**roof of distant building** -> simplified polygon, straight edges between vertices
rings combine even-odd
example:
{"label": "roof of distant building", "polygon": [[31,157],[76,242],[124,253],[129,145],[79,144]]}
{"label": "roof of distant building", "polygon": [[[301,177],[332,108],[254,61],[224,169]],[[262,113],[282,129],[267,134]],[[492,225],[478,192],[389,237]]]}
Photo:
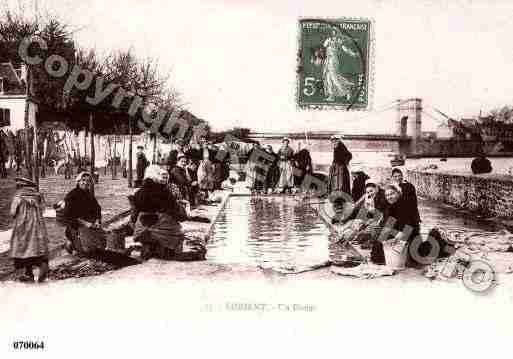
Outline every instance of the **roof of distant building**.
{"label": "roof of distant building", "polygon": [[4,82],[4,95],[14,95],[25,94],[25,85],[23,81],[19,78],[17,73],[13,66],[9,61],[4,63],[0,63],[0,78],[3,78]]}
{"label": "roof of distant building", "polygon": [[472,127],[477,126],[477,120],[473,118],[461,118],[460,122],[466,127]]}

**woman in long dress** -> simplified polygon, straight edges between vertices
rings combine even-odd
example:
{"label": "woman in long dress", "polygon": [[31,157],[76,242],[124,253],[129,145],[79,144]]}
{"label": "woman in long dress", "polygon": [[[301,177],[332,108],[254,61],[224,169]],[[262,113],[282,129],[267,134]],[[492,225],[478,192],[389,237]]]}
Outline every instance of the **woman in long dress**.
{"label": "woman in long dress", "polygon": [[283,138],[282,145],[278,151],[277,155],[278,157],[280,173],[280,177],[278,182],[278,186],[283,194],[288,188],[290,190],[294,186],[293,177],[293,168],[292,164],[294,153],[291,147],[289,147],[290,140],[287,138]]}
{"label": "woman in long dress", "polygon": [[26,272],[17,279],[26,282],[34,282],[33,266],[38,266],[40,270],[38,281],[42,282],[46,279],[48,272],[48,237],[46,228],[42,214],[44,206],[44,200],[42,195],[37,191],[36,184],[29,179],[21,178],[16,178],[16,183],[17,191],[11,204],[11,214],[14,219],[14,224],[11,238],[9,255],[14,261],[14,265],[17,270],[24,268]]}
{"label": "woman in long dress", "polygon": [[330,168],[328,188],[328,194],[336,191],[343,192],[351,196],[350,179],[350,174],[348,168],[349,163],[352,158],[352,154],[343,143],[340,137],[336,136],[332,136],[331,140],[334,148],[332,164]]}
{"label": "woman in long dress", "polygon": [[198,167],[197,173],[198,179],[199,190],[204,193],[205,198],[208,198],[209,193],[214,190],[214,176],[213,155],[208,145],[204,145],[201,150],[202,152],[202,158],[203,158]]}
{"label": "woman in long dress", "polygon": [[265,188],[268,193],[274,192],[275,187],[279,180],[280,175],[280,171],[278,166],[278,162],[277,155],[275,154],[271,145],[267,145],[265,150],[273,159],[265,162],[269,165],[266,175]]}
{"label": "woman in long dress", "polygon": [[264,150],[259,143],[255,143],[248,155],[247,169],[247,173],[249,180],[249,186],[252,192],[256,192],[258,193],[264,190],[266,175],[267,173],[265,169],[266,159],[262,157]]}
{"label": "woman in long dress", "polygon": [[348,47],[347,39],[339,36],[335,34],[325,40],[323,45],[326,49],[326,57],[323,68],[323,82],[326,99],[330,101],[334,101],[336,97],[344,97],[348,99],[351,94],[351,89],[355,84],[343,76],[340,72],[340,67],[342,54],[348,54],[351,56],[358,56],[355,52]]}

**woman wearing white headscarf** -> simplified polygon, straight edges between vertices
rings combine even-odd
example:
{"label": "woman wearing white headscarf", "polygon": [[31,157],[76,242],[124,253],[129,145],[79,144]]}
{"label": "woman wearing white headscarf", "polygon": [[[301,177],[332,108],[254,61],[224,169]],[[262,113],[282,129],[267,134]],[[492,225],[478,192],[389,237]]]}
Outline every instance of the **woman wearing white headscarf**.
{"label": "woman wearing white headscarf", "polygon": [[192,258],[184,258],[183,247],[184,241],[187,239],[179,222],[187,219],[187,214],[185,210],[178,202],[168,189],[163,179],[163,175],[166,171],[155,165],[150,165],[146,170],[142,187],[134,194],[134,201],[136,221],[134,232],[134,240],[141,243],[143,247],[142,258],[147,259],[154,257],[165,259],[203,259],[206,252],[203,244],[198,244],[194,251],[190,253]]}
{"label": "woman wearing white headscarf", "polygon": [[214,169],[213,160],[209,146],[206,144],[202,144],[201,153],[202,151],[202,159],[198,167],[197,173],[199,189],[200,191],[204,192],[207,198],[210,191],[213,191],[214,187]]}

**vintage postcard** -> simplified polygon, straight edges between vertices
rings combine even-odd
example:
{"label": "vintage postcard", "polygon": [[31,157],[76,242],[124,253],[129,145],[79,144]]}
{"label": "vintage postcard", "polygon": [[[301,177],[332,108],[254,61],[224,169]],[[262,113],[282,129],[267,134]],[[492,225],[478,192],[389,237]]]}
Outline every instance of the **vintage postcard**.
{"label": "vintage postcard", "polygon": [[508,75],[513,68],[511,45],[513,3],[503,0],[444,1],[204,0],[80,0],[2,0],[0,7],[0,357],[144,358],[149,357],[261,358],[338,357],[379,358],[484,357],[510,351],[513,296],[513,84]]}

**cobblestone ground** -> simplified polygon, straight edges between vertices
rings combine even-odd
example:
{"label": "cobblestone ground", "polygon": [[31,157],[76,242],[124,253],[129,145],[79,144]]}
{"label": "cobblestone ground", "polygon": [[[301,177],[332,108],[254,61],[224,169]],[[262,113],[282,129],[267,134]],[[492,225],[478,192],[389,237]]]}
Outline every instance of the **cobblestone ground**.
{"label": "cobblestone ground", "polygon": [[[127,179],[120,176],[113,180],[109,174],[108,176],[101,176],[99,182],[95,187],[95,195],[102,208],[102,220],[107,220],[116,214],[125,210],[129,209],[129,204],[126,196],[132,193],[134,189],[128,188]],[[76,186],[74,179],[66,179],[62,176],[48,176],[40,179],[40,190],[45,197],[47,208],[51,208],[53,204],[63,199],[67,192],[68,192]],[[15,192],[14,176],[6,179],[0,179],[0,232],[12,227],[12,222],[9,215],[9,207],[13,196]],[[60,247],[64,242],[64,228],[56,223],[55,219],[51,218],[46,218],[46,222],[49,238],[49,244],[51,252]],[[12,270],[12,264],[5,253],[0,254],[0,277],[1,277]]]}

